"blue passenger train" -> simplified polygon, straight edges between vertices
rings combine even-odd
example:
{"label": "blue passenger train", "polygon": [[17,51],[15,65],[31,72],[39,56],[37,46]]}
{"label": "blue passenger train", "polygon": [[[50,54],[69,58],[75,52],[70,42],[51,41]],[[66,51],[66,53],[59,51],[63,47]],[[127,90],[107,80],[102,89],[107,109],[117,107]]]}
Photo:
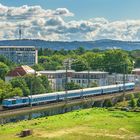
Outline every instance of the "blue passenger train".
{"label": "blue passenger train", "polygon": [[54,102],[62,101],[66,99],[72,99],[86,97],[96,95],[100,95],[114,93],[122,92],[123,90],[130,91],[128,90],[133,90],[135,86],[135,83],[125,83],[125,85],[121,84],[115,85],[104,86],[100,87],[88,88],[76,90],[73,90],[67,91],[67,95],[65,91],[59,92],[50,93],[35,95],[30,96],[26,97],[17,97],[8,99],[4,99],[2,103],[2,106],[5,108],[11,108],[27,106],[31,104],[34,105],[38,105],[38,104]]}

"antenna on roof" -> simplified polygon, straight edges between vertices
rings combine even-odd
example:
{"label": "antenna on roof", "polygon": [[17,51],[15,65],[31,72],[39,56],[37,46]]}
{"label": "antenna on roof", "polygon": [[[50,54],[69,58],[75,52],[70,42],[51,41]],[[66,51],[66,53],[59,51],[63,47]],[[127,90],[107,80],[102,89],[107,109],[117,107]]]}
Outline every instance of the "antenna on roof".
{"label": "antenna on roof", "polygon": [[21,25],[19,25],[19,31],[18,29],[19,36],[20,41],[22,37],[22,32]]}

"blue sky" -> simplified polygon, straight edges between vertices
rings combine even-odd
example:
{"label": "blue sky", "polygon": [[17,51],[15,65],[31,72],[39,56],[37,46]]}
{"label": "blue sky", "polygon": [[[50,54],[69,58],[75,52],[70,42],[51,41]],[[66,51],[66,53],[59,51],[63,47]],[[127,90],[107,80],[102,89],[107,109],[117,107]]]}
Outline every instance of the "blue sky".
{"label": "blue sky", "polygon": [[119,20],[134,19],[139,19],[140,17],[140,7],[139,9],[140,4],[140,0],[0,0],[0,3],[7,6],[13,6],[32,5],[41,5],[42,8],[47,9],[55,9],[59,7],[64,7],[68,9],[76,15],[73,18],[77,20],[84,19],[94,18],[99,17],[103,17],[111,21]]}
{"label": "blue sky", "polygon": [[22,31],[22,38],[34,38],[47,40],[70,41],[80,40],[81,41],[93,40],[104,39],[112,39],[132,41],[140,41],[140,0],[0,0],[0,39],[14,39],[18,37],[19,26],[25,28]]}

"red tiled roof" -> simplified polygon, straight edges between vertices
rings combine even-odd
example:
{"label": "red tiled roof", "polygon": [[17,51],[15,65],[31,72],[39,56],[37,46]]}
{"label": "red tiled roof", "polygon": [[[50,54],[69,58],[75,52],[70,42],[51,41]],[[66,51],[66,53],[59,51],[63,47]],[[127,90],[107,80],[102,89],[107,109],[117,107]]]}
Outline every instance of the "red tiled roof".
{"label": "red tiled roof", "polygon": [[[19,66],[21,67],[17,67],[13,70],[8,73],[7,76],[14,77],[19,76],[23,76],[29,73],[33,72],[34,70],[28,66]],[[31,71],[32,72],[30,72],[30,71]]]}

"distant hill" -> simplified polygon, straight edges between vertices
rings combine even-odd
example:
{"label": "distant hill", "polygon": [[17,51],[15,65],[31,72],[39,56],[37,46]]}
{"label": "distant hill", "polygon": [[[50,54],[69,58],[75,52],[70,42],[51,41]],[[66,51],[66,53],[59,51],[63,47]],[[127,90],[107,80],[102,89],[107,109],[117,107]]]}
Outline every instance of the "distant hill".
{"label": "distant hill", "polygon": [[103,39],[105,40],[88,41],[74,41],[70,42],[56,41],[48,41],[36,39],[32,40],[27,39],[23,39],[21,40],[1,40],[0,42],[0,46],[36,46],[38,48],[49,48],[57,50],[59,50],[63,48],[67,50],[70,50],[75,49],[81,46],[82,46],[86,49],[91,49],[95,48],[104,49],[114,48],[118,48],[126,50],[135,50],[140,49],[140,42],[123,41],[115,40]]}

